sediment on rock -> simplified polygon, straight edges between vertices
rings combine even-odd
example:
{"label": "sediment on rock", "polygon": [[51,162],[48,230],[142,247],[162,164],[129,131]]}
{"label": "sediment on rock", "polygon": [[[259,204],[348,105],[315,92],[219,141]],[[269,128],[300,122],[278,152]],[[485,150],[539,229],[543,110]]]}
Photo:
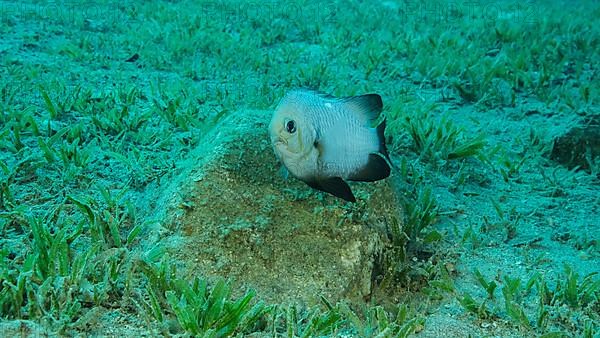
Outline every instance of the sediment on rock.
{"label": "sediment on rock", "polygon": [[322,296],[334,302],[341,299],[362,300],[370,296],[374,260],[388,241],[384,222],[393,217],[401,221],[402,217],[393,189],[394,176],[375,183],[351,183],[358,200],[354,205],[314,190],[294,178],[285,179],[278,174],[280,166],[271,148],[266,126],[271,112],[252,111],[231,115],[219,124],[210,138],[211,147],[203,146],[188,160],[185,168],[171,180],[170,186],[164,193],[166,227],[174,230],[170,237],[159,239],[164,243],[169,243],[169,255],[176,260],[184,273],[190,277],[198,275],[210,278],[229,278],[242,290],[249,288],[256,289],[263,300],[275,302],[314,303]]}

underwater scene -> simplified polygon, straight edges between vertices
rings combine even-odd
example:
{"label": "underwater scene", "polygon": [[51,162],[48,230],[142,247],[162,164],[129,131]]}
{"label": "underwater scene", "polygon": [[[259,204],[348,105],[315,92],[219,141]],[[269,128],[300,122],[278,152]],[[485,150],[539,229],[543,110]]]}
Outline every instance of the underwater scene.
{"label": "underwater scene", "polygon": [[339,1],[203,1],[173,0],[127,1],[0,1],[0,337],[600,337],[600,3],[596,1]]}

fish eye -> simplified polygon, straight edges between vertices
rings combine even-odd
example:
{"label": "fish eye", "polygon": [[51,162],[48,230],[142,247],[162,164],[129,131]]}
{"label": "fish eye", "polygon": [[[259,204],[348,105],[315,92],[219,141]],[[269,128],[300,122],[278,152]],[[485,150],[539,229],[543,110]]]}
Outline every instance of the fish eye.
{"label": "fish eye", "polygon": [[294,120],[288,120],[285,124],[286,131],[291,134],[293,134],[296,130],[296,125]]}

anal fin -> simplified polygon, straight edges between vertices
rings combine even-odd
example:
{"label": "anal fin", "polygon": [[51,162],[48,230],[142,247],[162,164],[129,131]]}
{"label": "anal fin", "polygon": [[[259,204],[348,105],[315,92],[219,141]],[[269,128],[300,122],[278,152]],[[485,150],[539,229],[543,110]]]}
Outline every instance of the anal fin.
{"label": "anal fin", "polygon": [[382,156],[378,154],[373,153],[369,155],[369,159],[367,165],[360,169],[348,178],[353,181],[358,181],[371,182],[379,180],[386,178],[390,175],[391,169],[388,163]]}

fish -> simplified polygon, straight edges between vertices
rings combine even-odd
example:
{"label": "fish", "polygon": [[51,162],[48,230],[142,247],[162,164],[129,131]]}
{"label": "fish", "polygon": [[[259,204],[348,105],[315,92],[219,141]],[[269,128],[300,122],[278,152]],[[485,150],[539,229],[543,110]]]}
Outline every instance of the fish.
{"label": "fish", "polygon": [[389,155],[386,147],[384,134],[386,125],[385,117],[382,118],[383,103],[380,94],[370,94],[339,98],[309,89],[294,89],[287,92],[277,105],[268,127],[271,143],[276,156],[291,175],[313,188],[333,195],[349,202],[357,201],[347,181],[373,182],[387,178],[391,172]]}

